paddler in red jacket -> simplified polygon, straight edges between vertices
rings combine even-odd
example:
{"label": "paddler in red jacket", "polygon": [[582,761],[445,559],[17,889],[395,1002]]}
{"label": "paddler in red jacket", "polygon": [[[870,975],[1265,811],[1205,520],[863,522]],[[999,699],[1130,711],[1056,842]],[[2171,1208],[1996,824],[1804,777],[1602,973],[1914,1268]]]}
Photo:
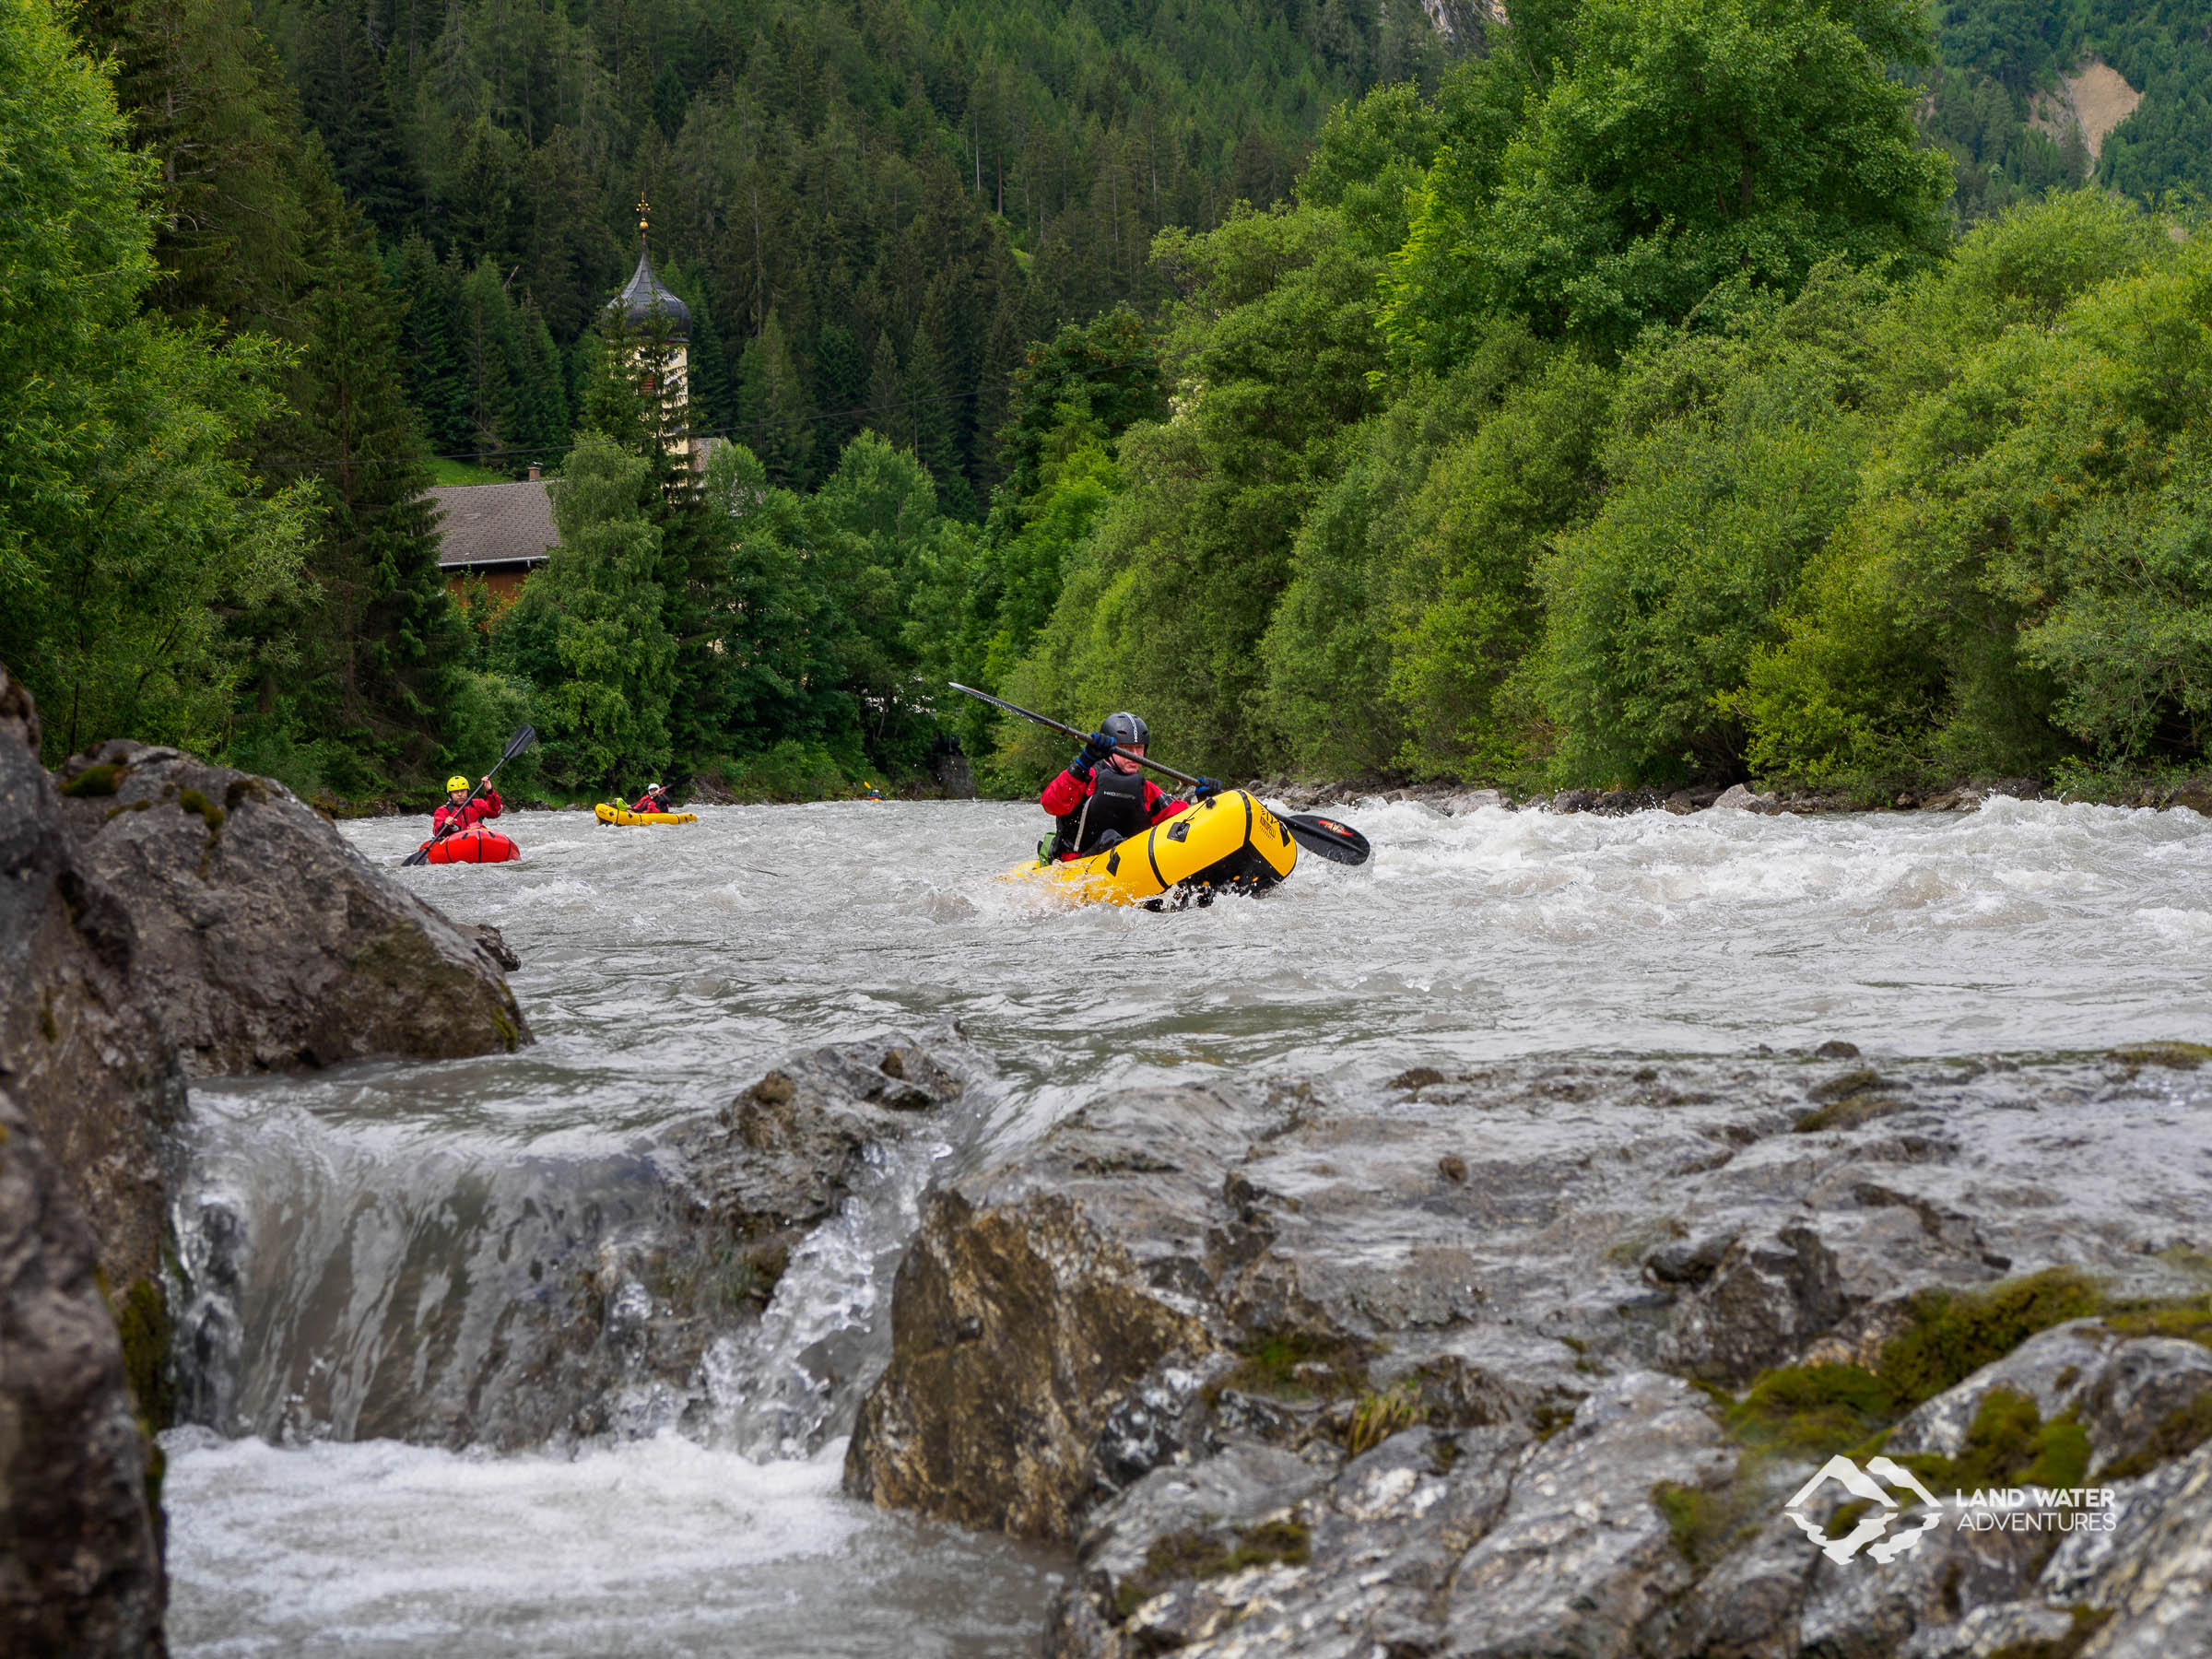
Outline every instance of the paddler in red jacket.
{"label": "paddler in red jacket", "polygon": [[[1041,806],[1057,819],[1055,834],[1040,852],[1046,859],[1068,860],[1099,853],[1187,809],[1191,803],[1170,797],[1143,773],[1139,762],[1148,741],[1148,728],[1139,717],[1126,712],[1112,714],[1088,738],[1072,764],[1046,785],[1040,797]],[[1201,778],[1198,794],[1202,797],[1218,791],[1218,783]]]}
{"label": "paddler in red jacket", "polygon": [[504,805],[496,791],[491,788],[488,774],[483,781],[483,794],[472,800],[469,783],[465,776],[456,774],[448,780],[448,798],[433,813],[433,836],[443,833],[450,828],[456,831],[500,815]]}
{"label": "paddler in red jacket", "polygon": [[655,782],[646,789],[630,809],[633,813],[671,813],[675,809],[668,801],[664,785]]}

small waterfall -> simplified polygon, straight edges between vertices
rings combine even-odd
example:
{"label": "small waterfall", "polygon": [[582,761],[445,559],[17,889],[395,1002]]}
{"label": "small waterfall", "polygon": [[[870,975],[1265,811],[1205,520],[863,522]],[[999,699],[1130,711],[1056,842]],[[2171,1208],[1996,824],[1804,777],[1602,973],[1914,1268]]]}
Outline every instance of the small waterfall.
{"label": "small waterfall", "polygon": [[[888,1351],[888,1287],[932,1178],[970,1135],[992,1094],[973,1052],[935,1041],[928,1052],[959,1093],[935,1112],[877,1112],[889,1131],[865,1147],[836,1208],[794,1244],[771,1295],[726,1231],[700,1220],[697,1169],[688,1154],[697,1120],[625,1146],[552,1151],[476,1132],[353,1119],[218,1091],[201,1102],[192,1171],[175,1209],[182,1285],[177,1355],[183,1420],[280,1444],[379,1439],[503,1449],[648,1436],[668,1428],[757,1459],[807,1457],[845,1429]],[[866,1081],[885,1042],[817,1054],[813,1077]]]}

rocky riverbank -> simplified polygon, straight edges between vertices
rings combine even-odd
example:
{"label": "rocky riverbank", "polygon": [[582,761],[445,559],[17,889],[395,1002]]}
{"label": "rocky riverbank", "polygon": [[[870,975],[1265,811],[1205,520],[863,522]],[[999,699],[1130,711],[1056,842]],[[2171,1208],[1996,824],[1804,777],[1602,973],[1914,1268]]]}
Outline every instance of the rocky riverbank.
{"label": "rocky riverbank", "polygon": [[[2212,1652],[2212,1087],[2199,1050],[2169,1046],[2091,1059],[1870,1066],[1839,1043],[1827,1054],[1725,1062],[1563,1063],[1409,1070],[1381,1092],[1304,1086],[1128,1090],[1088,1103],[1021,1154],[936,1194],[897,1282],[891,1363],[864,1404],[848,1457],[848,1488],[879,1504],[1076,1545],[1081,1564],[1055,1609],[1045,1651],[1060,1659],[1162,1653],[1732,1655],[2173,1653]],[[1933,1526],[1888,1562],[1822,1553],[1784,1507],[1830,1455],[1889,1456],[1947,1501]],[[2112,1488],[2110,1531],[1976,1530],[1952,1492],[2030,1486]],[[1798,1513],[1841,1539],[1882,1495],[1832,1487],[1809,1495]]]}
{"label": "rocky riverbank", "polygon": [[159,1457],[147,1437],[169,1420],[174,1386],[169,1361],[176,1248],[169,1216],[182,1162],[177,1139],[188,1077],[308,1068],[380,1053],[431,1058],[511,1051],[530,1038],[490,939],[464,933],[375,868],[280,785],[170,750],[118,741],[72,759],[55,780],[41,766],[39,714],[28,692],[0,667],[0,1076],[8,1102],[0,1117],[0,1650],[12,1654],[135,1654],[160,1652]]}
{"label": "rocky riverbank", "polygon": [[[1970,812],[1995,795],[2028,801],[2046,798],[2041,783],[2031,778],[1961,781],[1947,789],[1904,791],[1873,801],[1847,792],[1778,788],[1761,792],[1742,783],[1724,788],[1571,790],[1518,796],[1496,789],[1441,783],[1391,787],[1355,782],[1318,784],[1277,779],[1253,786],[1260,793],[1295,810],[1355,806],[1363,801],[1412,802],[1454,817],[1489,808],[1619,816],[1657,809],[1681,815],[1718,808],[1775,816],[1785,812],[1802,816],[1877,810],[1909,812]],[[2132,785],[2100,803],[2152,809],[2183,808],[2212,817],[2212,781]]]}

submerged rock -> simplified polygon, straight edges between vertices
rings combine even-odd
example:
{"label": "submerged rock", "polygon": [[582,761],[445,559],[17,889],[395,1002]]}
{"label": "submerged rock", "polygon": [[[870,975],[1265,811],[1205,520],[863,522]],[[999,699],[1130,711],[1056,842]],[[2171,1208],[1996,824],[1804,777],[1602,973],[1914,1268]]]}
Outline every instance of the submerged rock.
{"label": "submerged rock", "polygon": [[118,739],[68,761],[59,776],[76,860],[119,899],[137,935],[128,979],[192,1076],[290,1070],[378,1055],[435,1060],[513,1050],[530,1036],[495,956],[367,860],[328,823],[278,783],[169,750]]}
{"label": "submerged rock", "polygon": [[[2040,1559],[2011,1536],[1949,1532],[1870,1584],[1825,1560],[1779,1512],[1819,1459],[1762,1451],[1729,1397],[1781,1366],[1901,1389],[1866,1371],[1914,1331],[1921,1372],[1991,1331],[2062,1322],[2078,1300],[2201,1297],[2192,1268],[2212,1204],[2212,1097],[2188,1074],[2112,1065],[1870,1066],[1846,1063],[1523,1063],[1474,1072],[1412,1066],[1382,1091],[1140,1088],[1100,1096],[1017,1155],[935,1194],[896,1286],[891,1362],[865,1402],[848,1453],[847,1488],[877,1503],[1079,1546],[1081,1568],[1056,1610],[1047,1651],[1063,1657],[1146,1653],[1888,1653],[1974,1606],[2032,1599]],[[1951,1373],[1890,1441],[1953,1459],[1994,1390],[2016,1390],[2057,1427],[2034,1444],[2126,1473],[2151,1447],[2185,1452],[2212,1356],[2180,1337],[2077,1319],[1961,1382]],[[1391,1501],[1359,1495],[1392,1447]],[[2010,1286],[1988,1304],[1928,1300]],[[1834,1453],[1865,1437],[1842,1417]]]}
{"label": "submerged rock", "polygon": [[133,1409],[118,1334],[98,1283],[93,1238],[25,1113],[0,1089],[0,1651],[16,1659],[124,1659],[163,1653],[161,1628],[166,1591],[150,1492],[158,1478],[149,1463],[159,1455]]}

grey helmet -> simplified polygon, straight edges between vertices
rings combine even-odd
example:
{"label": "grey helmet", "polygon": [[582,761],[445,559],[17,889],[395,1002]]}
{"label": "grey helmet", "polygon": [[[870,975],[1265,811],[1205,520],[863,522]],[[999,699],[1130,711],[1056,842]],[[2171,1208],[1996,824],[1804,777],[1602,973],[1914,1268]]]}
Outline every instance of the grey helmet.
{"label": "grey helmet", "polygon": [[1103,723],[1100,729],[1121,748],[1145,747],[1148,742],[1148,729],[1143,720],[1133,713],[1123,712],[1110,715]]}

